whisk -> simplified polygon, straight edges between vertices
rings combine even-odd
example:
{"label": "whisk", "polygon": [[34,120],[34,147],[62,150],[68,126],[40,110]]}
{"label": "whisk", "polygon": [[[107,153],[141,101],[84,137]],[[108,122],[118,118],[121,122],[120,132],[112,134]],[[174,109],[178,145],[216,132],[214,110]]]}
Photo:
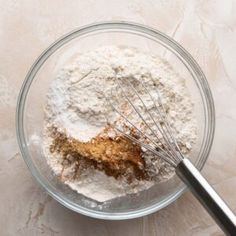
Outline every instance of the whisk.
{"label": "whisk", "polygon": [[[115,78],[118,86],[115,94],[112,94],[112,99],[108,97],[103,93],[112,110],[116,112],[135,132],[139,134],[142,139],[127,133],[118,126],[115,125],[115,129],[133,142],[139,145],[153,154],[158,156],[175,168],[175,171],[177,175],[190,189],[194,195],[206,209],[210,215],[214,218],[216,222],[227,235],[236,235],[236,218],[234,214],[226,204],[210,185],[197,169],[191,162],[191,161],[184,156],[176,139],[161,97],[157,88],[156,90],[157,96],[154,97],[148,88],[147,83],[140,81],[138,86],[134,86],[128,79],[122,80],[119,78]],[[142,122],[148,132],[142,130],[134,124],[127,114],[120,108],[117,97],[127,103],[132,110],[133,114],[137,115]],[[145,92],[155,109],[155,113],[151,112],[145,102],[140,92],[140,88]],[[142,105],[143,109],[142,109],[133,102],[133,97]],[[156,129],[154,130],[150,124],[150,122],[155,125]],[[151,83],[156,84],[151,78]],[[119,94],[116,93],[119,89]]]}

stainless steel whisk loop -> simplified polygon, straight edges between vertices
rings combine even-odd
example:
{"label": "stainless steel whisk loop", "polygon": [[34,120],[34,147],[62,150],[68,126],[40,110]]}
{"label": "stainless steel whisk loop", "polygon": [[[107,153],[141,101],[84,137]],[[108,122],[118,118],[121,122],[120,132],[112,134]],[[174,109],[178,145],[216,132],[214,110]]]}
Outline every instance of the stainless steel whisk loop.
{"label": "stainless steel whisk loop", "polygon": [[[118,107],[119,104],[116,98],[117,94],[112,94],[113,99],[109,100],[105,94],[106,101],[110,104],[111,108],[120,115],[120,117],[142,137],[146,140],[148,140],[148,143],[143,142],[130,134],[128,134],[118,127],[113,127],[120,133],[130,139],[130,140],[158,156],[175,168],[175,171],[177,175],[189,188],[194,195],[206,209],[210,215],[214,218],[216,222],[227,235],[236,235],[236,218],[234,214],[226,204],[201,174],[198,170],[182,153],[175,137],[172,129],[160,95],[156,88],[157,98],[155,100],[144,81],[139,80],[139,88],[143,89],[155,108],[155,117],[149,109],[142,98],[138,89],[127,79],[124,80],[117,77],[115,77],[122,98],[129,104],[133,111],[141,120],[145,127],[152,135],[151,137],[145,132],[139,128],[130,120],[128,116],[121,111]],[[143,107],[145,114],[142,114],[139,108],[133,102],[130,94],[136,97]],[[155,124],[156,130],[151,127],[146,117]],[[151,78],[149,82],[155,85],[155,81]],[[126,85],[126,90],[123,86],[124,82]],[[158,131],[160,135],[157,134]]]}

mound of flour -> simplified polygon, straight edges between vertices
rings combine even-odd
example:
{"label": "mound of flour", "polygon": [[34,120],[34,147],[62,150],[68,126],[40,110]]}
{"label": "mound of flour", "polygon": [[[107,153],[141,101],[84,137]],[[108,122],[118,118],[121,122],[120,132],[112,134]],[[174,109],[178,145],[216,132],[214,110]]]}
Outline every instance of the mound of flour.
{"label": "mound of flour", "polygon": [[[177,139],[183,153],[188,154],[197,138],[196,131],[197,130],[196,121],[193,112],[193,105],[191,101],[184,81],[173,69],[168,63],[160,58],[141,52],[133,48],[103,47],[96,50],[80,54],[61,69],[49,88],[45,110],[45,121],[44,150],[48,163],[57,176],[62,173],[69,178],[62,180],[73,189],[86,196],[97,201],[101,202],[132,193],[136,193],[150,187],[157,182],[164,181],[172,177],[175,170],[158,157],[154,157],[149,153],[144,153],[144,158],[150,173],[154,177],[152,181],[142,180],[138,180],[128,183],[126,179],[121,178],[117,179],[107,176],[101,171],[93,169],[84,170],[78,179],[70,178],[75,172],[75,166],[73,163],[65,164],[62,156],[50,152],[50,146],[52,142],[48,129],[51,127],[57,127],[60,131],[65,132],[68,136],[76,139],[82,142],[87,142],[103,131],[107,124],[107,119],[114,121],[117,120],[117,113],[112,112],[110,107],[103,95],[104,94],[113,99],[112,95],[109,91],[117,91],[119,100],[119,88],[116,79],[119,78],[128,80],[133,84],[137,84],[141,81],[149,84],[150,92],[155,99],[157,87],[162,100],[162,102],[168,112],[168,117]],[[146,96],[145,91],[142,91],[143,98],[150,111],[155,109],[149,96]],[[131,114],[131,119],[138,127],[142,127],[139,117]],[[138,106],[142,109],[142,104],[137,103]],[[108,135],[115,136],[112,132]],[[154,127],[155,124],[149,123]]]}

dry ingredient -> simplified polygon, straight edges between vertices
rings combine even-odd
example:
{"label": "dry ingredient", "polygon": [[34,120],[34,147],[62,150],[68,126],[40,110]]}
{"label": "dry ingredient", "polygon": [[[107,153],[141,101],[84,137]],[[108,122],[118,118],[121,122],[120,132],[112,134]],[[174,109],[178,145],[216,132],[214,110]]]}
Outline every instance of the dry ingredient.
{"label": "dry ingredient", "polygon": [[[148,131],[141,120],[125,100],[122,92],[126,93],[135,105],[141,110],[145,110],[139,99],[128,92],[130,85],[134,86],[142,97],[150,112],[155,112],[155,105],[141,84],[145,84],[153,98],[157,99],[158,93],[161,98],[176,138],[183,153],[188,156],[197,137],[196,132],[197,128],[193,110],[193,106],[184,81],[167,62],[160,58],[141,52],[134,48],[117,47],[111,46],[80,54],[61,69],[49,88],[45,110],[44,152],[47,158],[48,163],[55,173],[61,180],[79,193],[94,200],[101,202],[144,190],[159,182],[167,180],[173,176],[174,169],[158,157],[143,149],[129,140],[113,129],[113,125],[132,135],[137,135],[117,113],[113,111],[111,106],[107,100],[121,109],[137,127],[154,139],[153,134]],[[155,125],[148,116],[145,118],[152,128],[156,130]],[[121,83],[124,90],[120,89],[119,83]]]}

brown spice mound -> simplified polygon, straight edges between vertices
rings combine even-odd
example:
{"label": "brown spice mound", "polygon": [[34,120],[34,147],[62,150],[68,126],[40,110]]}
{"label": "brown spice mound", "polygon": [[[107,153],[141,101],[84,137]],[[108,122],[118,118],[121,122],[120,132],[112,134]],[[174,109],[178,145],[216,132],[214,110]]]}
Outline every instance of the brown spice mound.
{"label": "brown spice mound", "polygon": [[145,163],[142,154],[141,147],[128,139],[122,136],[118,136],[114,138],[98,136],[92,139],[88,142],[81,142],[77,140],[72,138],[68,138],[65,133],[58,132],[54,127],[52,134],[53,142],[50,148],[50,152],[55,153],[53,152],[61,153],[65,159],[66,158],[76,160],[77,167],[77,171],[76,175],[79,175],[80,170],[85,168],[92,167],[96,169],[104,171],[108,176],[112,176],[116,178],[120,176],[125,176],[131,182],[133,178],[140,179],[146,179],[147,177],[145,170]]}

